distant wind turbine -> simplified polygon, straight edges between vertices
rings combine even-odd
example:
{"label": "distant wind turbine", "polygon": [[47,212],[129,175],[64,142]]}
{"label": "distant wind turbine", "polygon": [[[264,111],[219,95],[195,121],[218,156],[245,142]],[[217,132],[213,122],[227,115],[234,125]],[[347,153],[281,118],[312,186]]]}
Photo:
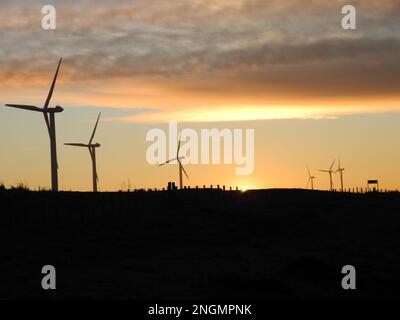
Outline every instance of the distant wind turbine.
{"label": "distant wind turbine", "polygon": [[53,108],[49,108],[49,104],[52,97],[61,64],[63,58],[60,58],[57,69],[55,74],[46,100],[43,108],[39,108],[35,106],[29,105],[6,104],[5,106],[20,109],[32,111],[39,112],[43,113],[44,118],[48,131],[50,139],[51,161],[51,175],[52,191],[58,191],[58,166],[57,162],[56,139],[55,114],[63,112],[63,108],[59,106]]}
{"label": "distant wind turbine", "polygon": [[333,191],[333,185],[332,174],[334,171],[332,169],[334,165],[335,161],[336,160],[334,160],[331,165],[329,170],[319,170],[320,172],[324,172],[329,174],[330,180],[330,190]]}
{"label": "distant wind turbine", "polygon": [[186,176],[188,180],[189,178],[189,177],[181,162],[182,159],[184,159],[184,157],[179,157],[180,145],[181,145],[180,136],[179,138],[177,151],[176,158],[171,159],[159,165],[159,167],[160,167],[173,161],[177,161],[179,166],[179,175],[180,185],[180,189],[183,189],[183,172]]}
{"label": "distant wind turbine", "polygon": [[311,183],[311,190],[314,190],[314,179],[316,179],[316,177],[311,175],[308,165],[307,167],[309,178],[307,184],[307,188],[306,186],[307,190],[310,183]]}
{"label": "distant wind turbine", "polygon": [[343,177],[343,171],[346,169],[342,168],[341,169],[341,164],[340,159],[339,157],[338,170],[337,168],[336,173],[338,172],[340,173],[341,187],[341,192],[345,191],[344,190]]}
{"label": "distant wind turbine", "polygon": [[87,147],[89,151],[92,161],[93,182],[93,192],[97,192],[98,190],[97,184],[99,180],[98,177],[96,165],[96,148],[102,146],[98,143],[92,144],[95,135],[98,124],[101,114],[101,112],[100,112],[97,119],[93,132],[91,136],[88,144],[78,143],[66,143],[64,144],[68,146],[83,147]]}

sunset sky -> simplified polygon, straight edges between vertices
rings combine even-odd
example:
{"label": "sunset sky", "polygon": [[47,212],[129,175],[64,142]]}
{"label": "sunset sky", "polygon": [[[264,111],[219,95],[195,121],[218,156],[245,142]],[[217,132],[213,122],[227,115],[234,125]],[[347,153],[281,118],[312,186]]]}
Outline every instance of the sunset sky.
{"label": "sunset sky", "polygon": [[[224,128],[255,128],[255,170],[251,176],[235,176],[235,165],[187,165],[191,186],[216,184],[249,188],[306,187],[308,165],[316,177],[316,188],[327,189],[329,185],[328,176],[316,170],[329,168],[331,162],[340,155],[345,171],[345,187],[365,187],[367,179],[379,179],[382,188],[400,189],[400,144],[399,140],[400,108],[400,2],[396,0],[373,0],[351,1],[357,10],[357,30],[342,30],[341,25],[341,8],[349,1],[295,0],[174,0],[120,1],[102,0],[36,1],[2,0],[0,6],[0,179],[9,186],[23,181],[32,188],[50,187],[50,162],[49,141],[43,117],[38,113],[5,108],[5,103],[19,103],[43,106],[59,57],[64,58],[52,103],[63,107],[65,111],[57,116],[57,137],[60,187],[64,190],[91,190],[91,163],[88,151],[63,146],[64,142],[88,142],[98,111],[103,115],[95,140],[103,145],[98,151],[98,168],[101,190],[117,190],[130,181],[132,188],[162,188],[171,180],[178,182],[178,169],[176,165],[159,168],[146,163],[146,132],[152,128],[167,129],[168,121],[179,121],[179,128]],[[41,28],[41,7],[48,4],[55,5],[57,12],[57,30],[45,31]],[[340,185],[335,174],[335,187]]]}

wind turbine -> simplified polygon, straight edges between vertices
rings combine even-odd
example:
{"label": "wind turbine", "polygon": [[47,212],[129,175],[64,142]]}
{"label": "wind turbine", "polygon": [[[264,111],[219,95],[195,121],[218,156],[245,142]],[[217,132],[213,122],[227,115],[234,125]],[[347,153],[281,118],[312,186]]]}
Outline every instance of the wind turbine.
{"label": "wind turbine", "polygon": [[58,191],[58,166],[57,162],[56,141],[55,115],[55,113],[60,113],[64,110],[61,106],[57,106],[53,108],[49,107],[49,104],[52,97],[61,64],[63,58],[60,58],[55,75],[54,76],[48,95],[43,108],[39,108],[35,106],[29,105],[6,104],[5,106],[20,109],[32,111],[39,112],[43,113],[44,118],[48,131],[50,139],[51,163],[51,175],[52,191],[54,192]]}
{"label": "wind turbine", "polygon": [[311,181],[311,190],[314,190],[314,179],[316,179],[316,177],[311,175],[308,165],[307,167],[309,178],[307,183],[307,187],[305,188],[308,188],[308,186],[310,183]]}
{"label": "wind turbine", "polygon": [[179,157],[180,145],[181,145],[180,136],[179,138],[177,150],[176,158],[171,159],[159,165],[159,167],[160,167],[173,161],[177,161],[179,166],[179,175],[180,185],[180,189],[183,189],[183,172],[186,176],[188,180],[189,178],[189,177],[181,162],[182,159],[184,159],[184,157]]}
{"label": "wind turbine", "polygon": [[341,169],[341,164],[340,159],[339,157],[338,170],[337,168],[336,173],[338,172],[340,173],[341,187],[341,191],[342,193],[344,189],[343,180],[343,171],[346,169],[342,168]]}
{"label": "wind turbine", "polygon": [[81,147],[87,147],[89,151],[92,161],[93,182],[93,192],[97,192],[98,191],[97,184],[99,180],[98,177],[96,165],[96,148],[102,146],[98,143],[92,144],[95,135],[98,124],[101,114],[101,112],[100,112],[97,119],[93,132],[91,136],[88,144],[76,143],[65,143],[64,145],[70,146]]}
{"label": "wind turbine", "polygon": [[336,160],[334,160],[331,165],[329,170],[319,170],[320,172],[324,172],[329,174],[330,180],[330,190],[333,191],[333,185],[332,174],[334,171],[332,169],[334,165],[335,161]]}

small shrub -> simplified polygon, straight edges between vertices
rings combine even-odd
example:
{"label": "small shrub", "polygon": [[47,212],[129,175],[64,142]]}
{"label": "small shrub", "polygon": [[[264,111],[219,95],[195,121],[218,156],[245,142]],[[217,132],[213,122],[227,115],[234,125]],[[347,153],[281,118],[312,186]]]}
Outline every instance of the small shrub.
{"label": "small shrub", "polygon": [[29,191],[29,187],[23,182],[19,182],[16,186],[12,186],[12,188],[10,189],[17,191]]}

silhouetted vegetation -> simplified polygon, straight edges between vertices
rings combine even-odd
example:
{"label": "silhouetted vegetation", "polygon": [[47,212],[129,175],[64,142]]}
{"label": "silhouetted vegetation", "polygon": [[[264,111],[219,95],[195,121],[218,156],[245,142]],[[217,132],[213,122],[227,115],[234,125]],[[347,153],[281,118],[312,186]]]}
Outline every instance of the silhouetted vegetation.
{"label": "silhouetted vegetation", "polygon": [[28,191],[30,190],[28,186],[28,184],[27,186],[24,182],[21,182],[17,183],[17,185],[11,187],[11,190],[16,191]]}
{"label": "silhouetted vegetation", "polygon": [[51,190],[51,189],[44,187],[39,187],[38,190],[40,192],[50,192]]}

